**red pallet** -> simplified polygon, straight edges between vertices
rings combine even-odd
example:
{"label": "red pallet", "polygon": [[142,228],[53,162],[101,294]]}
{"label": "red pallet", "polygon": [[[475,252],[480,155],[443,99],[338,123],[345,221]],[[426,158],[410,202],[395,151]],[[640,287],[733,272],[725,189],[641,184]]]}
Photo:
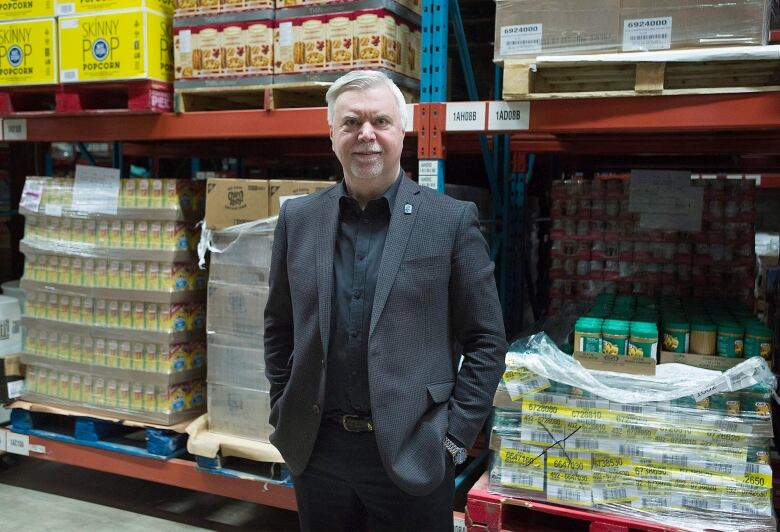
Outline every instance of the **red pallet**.
{"label": "red pallet", "polygon": [[172,108],[172,84],[149,80],[133,80],[128,81],[63,84],[54,86],[36,87],[14,87],[0,88],[0,115],[78,114],[89,112],[170,112]]}
{"label": "red pallet", "polygon": [[585,530],[592,532],[673,532],[677,529],[614,515],[601,513],[594,511],[527,499],[515,498],[489,493],[487,489],[488,481],[486,472],[475,484],[468,493],[465,514],[465,521],[468,532],[493,532],[512,531],[535,532],[570,532],[576,530]]}

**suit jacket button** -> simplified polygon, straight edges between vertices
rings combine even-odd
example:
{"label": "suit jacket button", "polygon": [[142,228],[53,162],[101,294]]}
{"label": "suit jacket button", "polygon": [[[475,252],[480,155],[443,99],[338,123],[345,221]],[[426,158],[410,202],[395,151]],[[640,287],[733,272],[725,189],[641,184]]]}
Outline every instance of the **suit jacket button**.
{"label": "suit jacket button", "polygon": [[312,410],[314,414],[319,414],[320,410],[319,406],[316,403],[314,406],[313,404]]}

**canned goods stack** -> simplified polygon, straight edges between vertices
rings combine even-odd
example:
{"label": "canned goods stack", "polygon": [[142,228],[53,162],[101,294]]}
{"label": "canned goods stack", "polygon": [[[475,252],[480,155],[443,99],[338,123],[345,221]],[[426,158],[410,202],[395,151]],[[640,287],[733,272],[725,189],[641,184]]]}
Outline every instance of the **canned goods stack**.
{"label": "canned goods stack", "polygon": [[701,231],[691,232],[640,229],[639,214],[629,212],[629,176],[597,174],[593,180],[576,179],[555,181],[552,188],[551,226],[551,310],[561,308],[565,301],[589,300],[600,293],[687,297],[723,296],[752,307],[755,264],[755,183],[751,179],[693,179],[692,185],[705,188]]}
{"label": "canned goods stack", "polygon": [[28,367],[26,399],[120,413],[128,419],[171,424],[205,407],[204,371],[207,354],[203,334],[205,323],[205,274],[196,267],[193,257],[199,233],[194,222],[202,217],[204,190],[200,183],[173,179],[127,179],[108,205],[85,207],[72,179],[28,177],[19,207],[26,220],[25,237],[19,246],[25,255],[25,269],[21,284],[28,298],[23,318],[26,335],[23,358]]}
{"label": "canned goods stack", "polygon": [[266,442],[273,429],[268,422],[270,411],[270,384],[265,375],[264,354],[264,311],[268,296],[268,283],[275,218],[220,229],[210,234],[204,233],[204,239],[208,239],[211,252],[208,287],[208,305],[207,336],[209,356],[208,377],[208,431],[244,437],[252,440]]}
{"label": "canned goods stack", "polygon": [[490,444],[493,451],[488,489],[500,494],[580,506],[684,529],[747,529],[767,532],[776,528],[771,496],[773,471],[768,461],[772,428],[769,407],[776,381],[765,362],[759,358],[744,362],[724,374],[677,364],[659,365],[656,378],[586,371],[542,334],[514,343],[507,358],[507,369],[495,398],[494,426]]}

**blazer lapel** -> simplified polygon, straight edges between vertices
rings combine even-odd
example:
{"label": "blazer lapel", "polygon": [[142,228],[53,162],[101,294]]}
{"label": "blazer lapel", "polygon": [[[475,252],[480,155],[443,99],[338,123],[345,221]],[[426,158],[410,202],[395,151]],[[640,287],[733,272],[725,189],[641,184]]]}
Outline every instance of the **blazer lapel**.
{"label": "blazer lapel", "polygon": [[393,208],[378,275],[373,304],[369,334],[370,340],[386,302],[400,266],[422,199],[419,185],[402,174],[400,185]]}
{"label": "blazer lapel", "polygon": [[333,259],[338,221],[338,200],[340,187],[336,186],[327,196],[322,203],[320,217],[320,225],[317,243],[316,265],[319,309],[319,321],[323,353],[327,355],[328,351],[331,320],[331,312],[333,285]]}

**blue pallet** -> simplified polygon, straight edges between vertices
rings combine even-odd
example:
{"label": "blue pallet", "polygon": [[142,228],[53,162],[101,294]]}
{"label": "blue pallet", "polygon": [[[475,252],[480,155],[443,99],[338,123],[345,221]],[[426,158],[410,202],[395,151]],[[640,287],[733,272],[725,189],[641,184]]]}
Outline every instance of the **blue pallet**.
{"label": "blue pallet", "polygon": [[[129,427],[117,422],[81,416],[71,416],[29,411],[17,408],[12,410],[10,430],[16,433],[38,436],[42,438],[112,451],[140,457],[165,460],[186,454],[186,445],[187,435],[172,431],[149,427],[145,428]],[[143,438],[132,438],[139,433],[143,433]]]}
{"label": "blue pallet", "polygon": [[292,487],[292,480],[287,466],[282,463],[260,462],[246,459],[231,457],[224,457],[218,454],[214,459],[201,456],[195,456],[197,469],[205,472],[235,478]]}

